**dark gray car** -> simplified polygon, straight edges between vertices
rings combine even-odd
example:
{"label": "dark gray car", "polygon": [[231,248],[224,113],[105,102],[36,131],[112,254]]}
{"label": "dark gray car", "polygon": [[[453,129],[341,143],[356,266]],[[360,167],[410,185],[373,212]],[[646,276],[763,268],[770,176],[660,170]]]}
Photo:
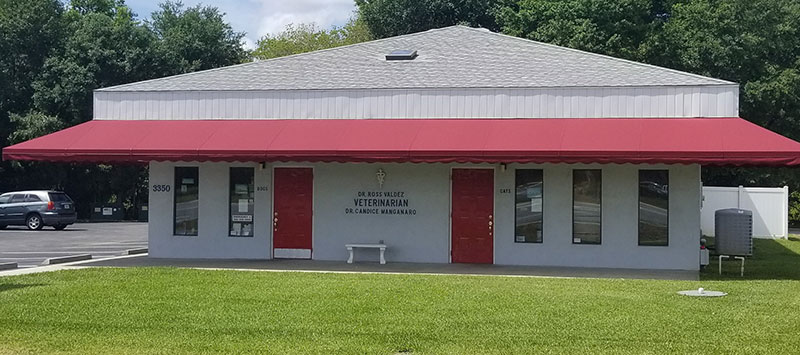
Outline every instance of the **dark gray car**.
{"label": "dark gray car", "polygon": [[62,230],[76,221],[76,215],[74,203],[65,193],[56,191],[22,191],[18,192],[11,192],[0,195],[0,230],[9,225],[25,225],[28,229],[37,230],[45,226],[51,226],[58,230]]}

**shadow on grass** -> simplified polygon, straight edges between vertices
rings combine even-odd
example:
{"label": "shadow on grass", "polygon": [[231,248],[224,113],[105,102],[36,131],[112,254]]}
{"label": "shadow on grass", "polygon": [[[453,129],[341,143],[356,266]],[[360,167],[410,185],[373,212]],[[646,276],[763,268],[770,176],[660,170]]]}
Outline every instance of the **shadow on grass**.
{"label": "shadow on grass", "polygon": [[30,287],[34,287],[45,286],[45,284],[0,284],[0,293],[17,289],[21,289]]}
{"label": "shadow on grass", "polygon": [[[722,275],[719,274],[718,257],[712,253],[710,264],[700,275],[702,280],[800,280],[800,237],[793,235],[787,239],[754,239],[753,256],[746,258],[744,276],[740,276],[740,260],[728,259],[723,261]],[[713,249],[714,238],[706,238]]]}

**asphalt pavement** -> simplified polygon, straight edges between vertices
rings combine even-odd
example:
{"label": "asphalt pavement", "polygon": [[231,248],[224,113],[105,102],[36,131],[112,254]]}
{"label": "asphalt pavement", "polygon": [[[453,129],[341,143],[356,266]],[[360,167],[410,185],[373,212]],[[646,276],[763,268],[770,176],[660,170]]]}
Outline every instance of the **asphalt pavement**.
{"label": "asphalt pavement", "polygon": [[45,227],[41,230],[35,231],[28,230],[21,226],[9,226],[4,230],[0,230],[0,263],[16,262],[20,268],[40,266],[47,258],[83,254],[91,254],[94,259],[122,255],[126,250],[147,247],[147,223],[116,222],[118,223],[78,223],[68,226],[65,230],[57,231],[49,227]]}

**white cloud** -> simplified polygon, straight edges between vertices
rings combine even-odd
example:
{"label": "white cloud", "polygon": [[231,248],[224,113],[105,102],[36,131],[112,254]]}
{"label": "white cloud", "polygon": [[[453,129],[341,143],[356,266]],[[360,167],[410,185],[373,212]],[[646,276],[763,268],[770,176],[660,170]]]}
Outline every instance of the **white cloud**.
{"label": "white cloud", "polygon": [[[289,24],[309,23],[313,22],[323,28],[328,28],[334,25],[340,26],[345,24],[352,15],[356,8],[354,0],[192,0],[183,0],[183,4],[187,7],[199,4],[216,7],[226,14],[226,19],[232,26],[235,31],[245,31],[247,36],[243,40],[246,46],[255,46],[255,42],[266,34],[275,34],[280,32]],[[149,18],[150,13],[156,9],[159,0],[127,0],[126,3],[138,13],[140,18]]]}
{"label": "white cloud", "polygon": [[309,23],[313,22],[323,28],[327,28],[333,25],[344,25],[355,9],[354,0],[309,0],[275,1],[265,0],[261,11],[262,17],[259,22],[257,33],[259,38],[266,34],[274,34],[279,32],[285,28],[289,24]]}
{"label": "white cloud", "polygon": [[248,50],[253,50],[257,47],[256,42],[256,41],[252,39],[247,36],[246,36],[241,39],[242,47]]}

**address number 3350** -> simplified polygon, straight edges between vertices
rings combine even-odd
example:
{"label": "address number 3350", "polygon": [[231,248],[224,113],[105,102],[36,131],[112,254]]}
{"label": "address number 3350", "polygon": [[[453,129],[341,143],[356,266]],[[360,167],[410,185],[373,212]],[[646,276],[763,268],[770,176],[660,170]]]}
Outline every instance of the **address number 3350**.
{"label": "address number 3350", "polygon": [[154,184],[152,187],[152,191],[155,192],[169,192],[171,189],[171,185],[167,184]]}

